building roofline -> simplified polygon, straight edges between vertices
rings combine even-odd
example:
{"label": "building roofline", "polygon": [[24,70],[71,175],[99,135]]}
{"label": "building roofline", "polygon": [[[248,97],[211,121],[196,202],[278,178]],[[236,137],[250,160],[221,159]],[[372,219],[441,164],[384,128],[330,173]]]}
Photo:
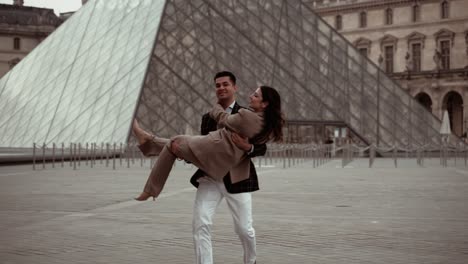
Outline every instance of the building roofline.
{"label": "building roofline", "polygon": [[411,0],[385,0],[381,1],[377,1],[361,2],[345,4],[340,5],[317,7],[313,8],[315,12],[322,16],[325,15],[338,14],[349,13],[358,11],[362,11],[364,9],[379,9],[385,7],[407,6],[409,4],[413,5],[416,4],[421,4],[427,2],[439,2],[439,0],[417,0],[419,1]]}

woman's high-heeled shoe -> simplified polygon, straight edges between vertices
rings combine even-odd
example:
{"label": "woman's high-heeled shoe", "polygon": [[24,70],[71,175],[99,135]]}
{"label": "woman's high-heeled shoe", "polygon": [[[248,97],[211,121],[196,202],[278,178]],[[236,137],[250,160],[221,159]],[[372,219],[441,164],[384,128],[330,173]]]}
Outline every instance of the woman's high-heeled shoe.
{"label": "woman's high-heeled shoe", "polygon": [[133,199],[136,199],[134,200],[141,201],[146,201],[148,198],[153,197],[153,201],[155,201],[155,196],[150,194],[151,193],[143,192],[137,197]]}

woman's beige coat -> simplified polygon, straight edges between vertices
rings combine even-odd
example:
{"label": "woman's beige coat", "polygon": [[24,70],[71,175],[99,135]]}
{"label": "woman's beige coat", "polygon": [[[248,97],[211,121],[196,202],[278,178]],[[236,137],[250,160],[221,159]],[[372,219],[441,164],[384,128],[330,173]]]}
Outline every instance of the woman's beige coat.
{"label": "woman's beige coat", "polygon": [[209,115],[218,122],[218,130],[211,132],[205,136],[192,136],[186,137],[188,146],[197,159],[193,163],[210,176],[217,179],[222,179],[229,171],[231,178],[233,184],[248,178],[250,170],[250,160],[247,156],[244,150],[239,149],[233,142],[231,138],[231,132],[235,132],[250,139],[260,132],[263,127],[263,118],[262,113],[256,113],[247,109],[240,109],[238,113],[234,114],[227,114],[220,104],[214,106]]}

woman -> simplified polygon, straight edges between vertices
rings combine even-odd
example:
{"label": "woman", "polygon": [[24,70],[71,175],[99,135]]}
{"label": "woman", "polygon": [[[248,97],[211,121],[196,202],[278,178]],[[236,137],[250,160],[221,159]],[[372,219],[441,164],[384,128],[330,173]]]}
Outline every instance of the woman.
{"label": "woman", "polygon": [[191,136],[183,135],[174,137],[170,140],[153,136],[141,129],[135,120],[133,130],[138,140],[140,149],[146,156],[159,154],[158,159],[150,174],[144,190],[136,200],[143,201],[151,197],[156,198],[162,190],[176,158],[180,158],[190,162],[202,170],[209,176],[216,179],[221,179],[230,171],[231,182],[236,183],[249,177],[250,163],[244,151],[236,147],[231,138],[231,132],[235,132],[245,137],[256,143],[265,143],[270,140],[277,141],[282,141],[282,128],[284,121],[281,110],[281,99],[276,89],[266,86],[260,86],[250,97],[249,107],[253,110],[241,109],[237,114],[229,114],[217,103],[210,112],[210,116],[217,121],[219,129],[204,136]]}

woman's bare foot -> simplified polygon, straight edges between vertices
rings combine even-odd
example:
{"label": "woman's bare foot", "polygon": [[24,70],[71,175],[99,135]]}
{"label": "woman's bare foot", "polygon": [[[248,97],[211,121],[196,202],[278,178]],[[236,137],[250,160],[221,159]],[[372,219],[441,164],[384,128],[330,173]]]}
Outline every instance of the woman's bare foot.
{"label": "woman's bare foot", "polygon": [[139,125],[138,121],[136,119],[133,121],[132,128],[133,132],[135,135],[139,144],[140,145],[141,145],[148,141],[152,139],[153,136],[149,133],[143,130]]}

